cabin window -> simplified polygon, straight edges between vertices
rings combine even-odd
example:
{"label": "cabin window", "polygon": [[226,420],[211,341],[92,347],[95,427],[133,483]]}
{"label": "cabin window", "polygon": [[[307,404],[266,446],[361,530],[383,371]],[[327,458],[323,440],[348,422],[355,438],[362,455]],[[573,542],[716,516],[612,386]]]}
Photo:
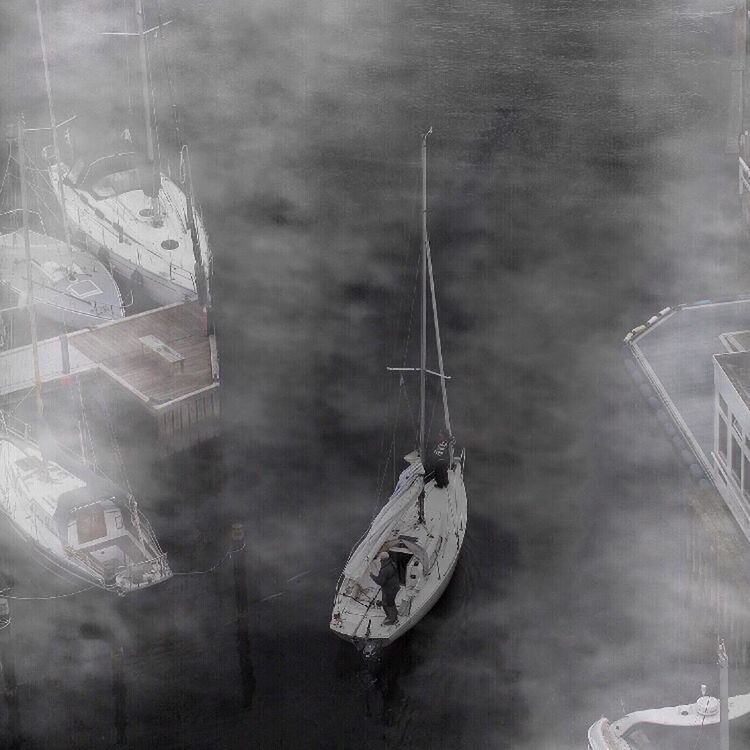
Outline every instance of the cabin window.
{"label": "cabin window", "polygon": [[719,417],[718,440],[718,448],[719,454],[723,457],[726,463],[728,453],[728,430],[726,421],[721,417]]}
{"label": "cabin window", "polygon": [[76,517],[76,521],[78,538],[79,543],[87,543],[103,537],[107,535],[105,515],[104,511],[100,505],[96,504],[79,511]]}
{"label": "cabin window", "polygon": [[742,454],[740,446],[734,436],[732,438],[732,456],[731,467],[732,473],[738,484],[740,483],[740,478]]}
{"label": "cabin window", "polygon": [[115,522],[115,526],[118,530],[123,528],[123,520],[122,515],[118,513],[114,518]]}
{"label": "cabin window", "polygon": [[728,407],[726,402],[724,398],[719,393],[719,405],[722,412],[726,415],[728,415]]}

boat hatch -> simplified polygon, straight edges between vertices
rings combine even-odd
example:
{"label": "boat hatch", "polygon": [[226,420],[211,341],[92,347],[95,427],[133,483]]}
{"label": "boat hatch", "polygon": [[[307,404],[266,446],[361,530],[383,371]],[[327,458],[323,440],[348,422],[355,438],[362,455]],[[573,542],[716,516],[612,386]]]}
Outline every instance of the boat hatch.
{"label": "boat hatch", "polygon": [[60,283],[66,279],[68,272],[66,267],[55,261],[47,261],[41,264],[37,264],[47,278],[54,284]]}
{"label": "boat hatch", "polygon": [[102,291],[100,287],[90,279],[80,279],[72,283],[67,287],[67,291],[74,296],[80,299],[84,299],[102,294]]}
{"label": "boat hatch", "polygon": [[25,474],[33,473],[43,469],[44,465],[40,458],[33,456],[24,456],[24,457],[16,461],[16,466]]}
{"label": "boat hatch", "polygon": [[76,528],[79,544],[84,544],[107,536],[107,528],[104,510],[99,503],[79,509],[75,513]]}

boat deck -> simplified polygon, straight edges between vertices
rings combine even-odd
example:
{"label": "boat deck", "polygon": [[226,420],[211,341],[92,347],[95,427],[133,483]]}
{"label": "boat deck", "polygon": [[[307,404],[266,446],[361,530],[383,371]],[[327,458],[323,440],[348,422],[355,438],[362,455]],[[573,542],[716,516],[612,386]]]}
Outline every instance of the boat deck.
{"label": "boat deck", "polygon": [[[218,434],[219,402],[218,365],[214,346],[205,332],[201,309],[197,301],[174,304],[135,315],[88,330],[78,331],[42,341],[38,345],[41,380],[45,383],[61,381],[70,375],[100,374],[117,390],[141,405],[157,423],[160,450],[167,452],[179,450]],[[31,345],[0,353],[0,400],[8,405],[22,400],[34,384],[34,370]],[[146,346],[144,341],[158,341],[162,346]]]}
{"label": "boat deck", "polygon": [[[200,307],[196,301],[167,307],[141,315],[132,316],[115,325],[109,325],[69,336],[70,347],[113,375],[124,385],[150,402],[162,404],[182,397],[213,384],[209,340],[203,329]],[[139,339],[153,336],[184,357],[179,367],[143,345]]]}

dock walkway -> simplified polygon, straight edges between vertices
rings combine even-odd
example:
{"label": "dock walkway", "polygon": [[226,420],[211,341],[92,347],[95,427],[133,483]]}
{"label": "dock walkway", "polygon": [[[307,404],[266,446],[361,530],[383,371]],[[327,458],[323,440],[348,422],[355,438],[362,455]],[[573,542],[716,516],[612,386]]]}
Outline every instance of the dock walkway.
{"label": "dock walkway", "polygon": [[[172,305],[138,314],[88,330],[82,330],[39,342],[38,346],[41,378],[44,384],[58,381],[72,374],[100,373],[109,378],[113,385],[132,397],[158,421],[159,440],[166,440],[172,452],[217,434],[219,411],[219,379],[210,341],[205,332],[201,309],[196,301]],[[20,398],[34,385],[34,371],[31,345],[0,353],[0,399],[6,403]],[[153,335],[184,358],[181,370],[171,367],[144,349],[140,339]]]}

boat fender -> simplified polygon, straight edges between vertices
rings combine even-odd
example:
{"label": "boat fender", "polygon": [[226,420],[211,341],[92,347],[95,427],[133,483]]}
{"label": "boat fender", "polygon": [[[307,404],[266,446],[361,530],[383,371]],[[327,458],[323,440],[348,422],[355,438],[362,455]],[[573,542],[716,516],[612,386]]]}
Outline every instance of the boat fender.
{"label": "boat fender", "polygon": [[647,329],[645,325],[640,325],[634,328],[633,328],[631,332],[632,332],[635,337]]}
{"label": "boat fender", "polygon": [[625,343],[629,343],[633,338],[634,336],[632,331],[631,331],[626,334],[626,335],[623,340]]}
{"label": "boat fender", "polygon": [[135,286],[143,286],[143,276],[138,270],[134,270],[130,278],[131,283]]}
{"label": "boat fender", "polygon": [[663,316],[671,312],[672,308],[668,306],[667,306],[658,313],[659,316]]}
{"label": "boat fender", "polygon": [[657,322],[659,318],[658,315],[655,315],[648,319],[647,323],[648,325],[652,325],[656,322]]}

